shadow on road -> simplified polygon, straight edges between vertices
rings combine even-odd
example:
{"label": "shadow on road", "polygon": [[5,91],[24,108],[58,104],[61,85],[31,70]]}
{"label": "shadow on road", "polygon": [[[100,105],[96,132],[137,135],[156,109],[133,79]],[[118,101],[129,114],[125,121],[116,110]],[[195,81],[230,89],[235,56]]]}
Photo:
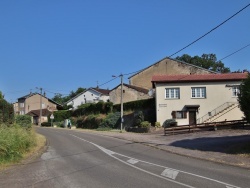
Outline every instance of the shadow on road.
{"label": "shadow on road", "polygon": [[231,151],[236,151],[238,150],[234,147],[239,147],[244,144],[249,143],[250,143],[250,135],[242,135],[240,136],[235,136],[215,137],[207,137],[190,139],[186,139],[178,141],[172,142],[174,143],[169,144],[170,146],[179,147],[187,149],[197,150],[204,151],[221,152],[230,154],[233,152]]}

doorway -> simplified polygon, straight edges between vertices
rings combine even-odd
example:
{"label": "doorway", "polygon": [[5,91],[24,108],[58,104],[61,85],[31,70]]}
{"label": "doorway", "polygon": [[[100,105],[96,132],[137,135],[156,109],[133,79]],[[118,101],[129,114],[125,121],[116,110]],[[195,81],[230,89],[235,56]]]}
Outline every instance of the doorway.
{"label": "doorway", "polygon": [[196,111],[189,111],[189,125],[195,125],[196,123]]}

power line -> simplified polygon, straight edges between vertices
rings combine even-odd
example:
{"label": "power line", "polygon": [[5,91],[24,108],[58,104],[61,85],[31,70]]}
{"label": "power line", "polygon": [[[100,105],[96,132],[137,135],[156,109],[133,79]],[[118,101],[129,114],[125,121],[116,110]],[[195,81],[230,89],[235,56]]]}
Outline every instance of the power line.
{"label": "power line", "polygon": [[118,78],[119,76],[116,77],[100,85],[97,86],[102,86]]}
{"label": "power line", "polygon": [[219,60],[217,61],[220,61],[227,58],[240,51],[248,47],[249,45],[250,47],[250,44],[249,44],[245,46],[230,54],[226,56]]}
{"label": "power line", "polygon": [[206,35],[210,34],[210,33],[218,28],[234,17],[245,9],[250,6],[250,3],[244,7],[240,10],[224,21],[209,31],[194,41],[182,48],[176,52],[169,56],[167,57],[171,57],[176,54],[180,52],[190,46],[206,36]]}

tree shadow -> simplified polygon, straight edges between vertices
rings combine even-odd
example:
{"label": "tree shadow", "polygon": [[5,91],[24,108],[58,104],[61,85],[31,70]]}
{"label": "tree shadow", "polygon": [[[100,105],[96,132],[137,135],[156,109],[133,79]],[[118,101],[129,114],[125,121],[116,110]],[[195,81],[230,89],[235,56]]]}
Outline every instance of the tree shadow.
{"label": "tree shadow", "polygon": [[[234,147],[238,147],[247,143],[250,143],[250,135],[241,135],[239,136],[234,136],[214,137],[207,137],[191,139],[187,139],[173,142],[174,143],[169,144],[170,146],[179,147],[187,149],[204,151],[219,152],[230,154],[238,149]],[[237,152],[240,153],[240,151]]]}

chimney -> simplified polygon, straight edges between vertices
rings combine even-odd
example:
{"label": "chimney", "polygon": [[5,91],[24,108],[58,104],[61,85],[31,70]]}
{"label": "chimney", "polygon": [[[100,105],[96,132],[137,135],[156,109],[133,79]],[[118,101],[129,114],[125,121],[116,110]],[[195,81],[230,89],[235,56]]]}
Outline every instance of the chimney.
{"label": "chimney", "polygon": [[46,92],[44,92],[44,97],[46,97]]}

